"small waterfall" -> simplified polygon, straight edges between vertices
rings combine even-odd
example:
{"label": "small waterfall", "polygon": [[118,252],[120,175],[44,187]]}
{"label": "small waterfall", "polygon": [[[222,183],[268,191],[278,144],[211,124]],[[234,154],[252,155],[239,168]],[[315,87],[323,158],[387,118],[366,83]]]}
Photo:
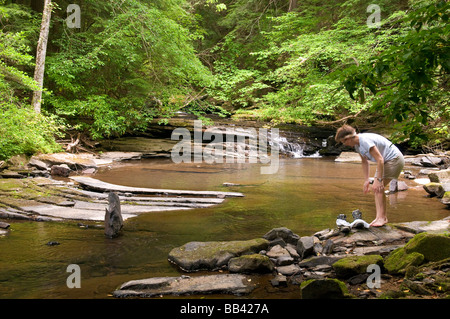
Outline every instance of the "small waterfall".
{"label": "small waterfall", "polygon": [[285,137],[280,137],[278,141],[278,143],[280,148],[280,152],[281,154],[285,154],[293,158],[320,158],[319,150],[318,150],[312,154],[305,154],[305,149],[306,143],[302,143],[291,141],[287,141],[289,140]]}

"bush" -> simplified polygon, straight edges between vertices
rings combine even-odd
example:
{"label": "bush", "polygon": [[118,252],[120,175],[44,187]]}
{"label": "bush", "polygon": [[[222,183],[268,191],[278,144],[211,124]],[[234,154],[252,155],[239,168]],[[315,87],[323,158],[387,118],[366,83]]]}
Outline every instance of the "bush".
{"label": "bush", "polygon": [[35,113],[31,108],[25,107],[21,108],[13,104],[2,103],[0,106],[0,159],[5,160],[15,155],[22,154],[30,155],[41,152],[41,153],[56,152],[61,150],[61,146],[55,142],[55,135],[59,135],[59,130],[61,126],[56,117],[39,114]]}

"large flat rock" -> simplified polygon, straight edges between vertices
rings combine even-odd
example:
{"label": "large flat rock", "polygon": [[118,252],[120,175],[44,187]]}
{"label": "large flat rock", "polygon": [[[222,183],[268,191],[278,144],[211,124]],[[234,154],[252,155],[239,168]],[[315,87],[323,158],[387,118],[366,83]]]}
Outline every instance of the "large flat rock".
{"label": "large flat rock", "polygon": [[367,229],[361,229],[354,232],[349,235],[342,234],[332,240],[336,244],[342,244],[367,243],[383,243],[383,244],[406,240],[411,238],[415,235],[410,232],[395,228],[388,225],[381,227],[371,227]]}
{"label": "large flat rock", "polygon": [[249,276],[238,274],[219,274],[217,275],[193,276],[169,277],[159,277],[130,281],[122,284],[120,288],[113,292],[113,296],[118,298],[133,297],[149,297],[165,295],[212,294],[228,294],[241,295],[250,293],[255,287]]}
{"label": "large flat rock", "polygon": [[153,194],[168,195],[191,196],[218,197],[241,197],[245,196],[241,193],[235,192],[227,192],[205,191],[181,190],[162,189],[142,188],[132,187],[112,184],[95,179],[90,177],[80,176],[74,176],[70,178],[80,184],[81,186],[92,190],[104,192],[111,192],[109,191],[117,192],[139,194]]}
{"label": "large flat rock", "polygon": [[395,227],[412,233],[417,234],[423,232],[438,234],[442,234],[450,232],[450,216],[441,220],[433,221],[416,221],[400,223],[394,224]]}

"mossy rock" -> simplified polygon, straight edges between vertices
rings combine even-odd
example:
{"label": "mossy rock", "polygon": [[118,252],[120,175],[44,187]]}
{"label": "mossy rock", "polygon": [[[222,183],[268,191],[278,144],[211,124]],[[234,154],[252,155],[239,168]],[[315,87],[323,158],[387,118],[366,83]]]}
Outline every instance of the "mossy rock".
{"label": "mossy rock", "polygon": [[404,247],[400,247],[390,253],[386,258],[384,262],[384,266],[387,271],[392,274],[397,274],[404,273],[407,268],[411,266],[417,266],[423,263],[425,257],[421,253],[415,252],[410,253],[406,253]]}
{"label": "mossy rock", "polygon": [[258,273],[266,273],[271,272],[275,269],[273,263],[268,256],[263,255],[259,254],[252,254],[250,255],[245,255],[237,257],[231,258],[228,263],[228,269],[230,272],[249,273],[257,272]]}
{"label": "mossy rock", "polygon": [[266,250],[270,242],[263,238],[251,239],[253,240],[241,241],[207,242],[190,242],[180,247],[175,248],[169,253],[168,260],[176,264],[185,271],[194,271],[206,269],[213,270],[226,266],[231,258],[243,255],[257,253],[262,250]]}
{"label": "mossy rock", "polygon": [[450,256],[450,237],[447,235],[442,235],[426,233],[421,233],[414,236],[404,247],[406,253],[409,254],[415,252],[419,253],[423,255],[425,259],[424,261],[430,261],[432,262],[442,260]]}
{"label": "mossy rock", "polygon": [[302,282],[300,286],[301,296],[302,299],[342,299],[351,297],[348,292],[346,285],[341,281],[337,279],[313,279]]}
{"label": "mossy rock", "polygon": [[382,267],[383,265],[383,258],[379,255],[366,255],[364,256],[352,256],[343,258],[334,263],[332,266],[336,273],[339,278],[348,278],[360,274],[367,273],[367,267],[372,264],[376,264]]}

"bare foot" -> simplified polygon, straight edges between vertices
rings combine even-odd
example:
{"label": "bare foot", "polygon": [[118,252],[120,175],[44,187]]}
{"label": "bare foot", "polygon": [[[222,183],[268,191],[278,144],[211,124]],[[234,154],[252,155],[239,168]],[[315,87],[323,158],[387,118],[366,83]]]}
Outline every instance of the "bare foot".
{"label": "bare foot", "polygon": [[386,218],[378,218],[374,220],[370,225],[371,226],[376,227],[380,227],[384,225],[388,222],[388,219]]}

